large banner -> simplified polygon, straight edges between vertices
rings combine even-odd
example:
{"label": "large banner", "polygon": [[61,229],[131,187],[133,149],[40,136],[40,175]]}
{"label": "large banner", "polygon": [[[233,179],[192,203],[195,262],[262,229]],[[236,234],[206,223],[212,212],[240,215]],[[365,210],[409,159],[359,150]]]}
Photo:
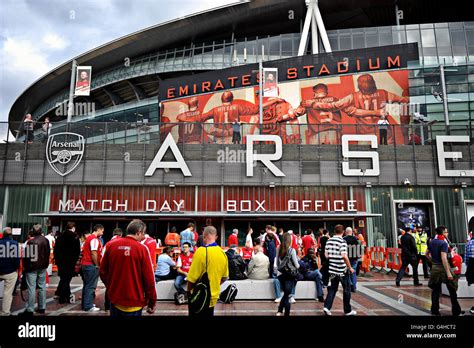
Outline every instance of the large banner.
{"label": "large banner", "polygon": [[[258,70],[255,65],[226,69],[163,82],[160,89],[161,121],[165,123],[160,129],[163,137],[171,132],[176,141],[182,143],[239,143],[245,140],[244,135],[260,133],[279,135],[284,143],[313,144],[338,144],[342,134],[376,134],[384,144],[408,144],[408,133],[406,128],[389,126],[409,124],[408,70],[404,70],[409,60],[416,60],[418,56],[416,43],[363,50],[346,51],[319,55],[299,57],[265,63],[273,67],[265,71],[263,102],[263,125],[259,124],[259,105]],[[270,86],[268,82],[268,76],[276,82]]]}

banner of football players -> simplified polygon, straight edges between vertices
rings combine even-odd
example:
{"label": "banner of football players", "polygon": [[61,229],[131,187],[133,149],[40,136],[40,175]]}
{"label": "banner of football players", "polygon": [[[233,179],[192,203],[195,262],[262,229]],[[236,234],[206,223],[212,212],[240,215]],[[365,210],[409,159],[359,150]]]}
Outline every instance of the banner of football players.
{"label": "banner of football players", "polygon": [[176,141],[182,143],[228,143],[245,142],[245,135],[262,133],[279,135],[285,144],[338,144],[342,134],[374,134],[381,138],[383,128],[387,144],[408,144],[408,127],[390,127],[409,124],[408,70],[392,70],[394,71],[373,72],[308,79],[279,83],[273,87],[269,97],[264,88],[263,101],[263,124],[260,130],[259,119],[259,109],[258,86],[228,90],[165,101],[161,103],[161,121],[166,123],[161,128],[162,136],[172,133]]}

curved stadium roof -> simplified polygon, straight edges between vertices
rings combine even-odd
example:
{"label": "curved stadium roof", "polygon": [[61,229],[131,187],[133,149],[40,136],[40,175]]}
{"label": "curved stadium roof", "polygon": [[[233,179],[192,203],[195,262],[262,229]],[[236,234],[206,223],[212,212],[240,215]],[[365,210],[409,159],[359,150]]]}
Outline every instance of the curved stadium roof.
{"label": "curved stadium roof", "polygon": [[[91,94],[91,99],[104,109],[124,101],[146,99],[158,95],[159,81],[165,78],[199,71],[226,67],[221,65],[203,66],[183,66],[170,71],[151,69],[137,69],[141,72],[130,71],[113,80],[99,77],[119,69],[123,70],[124,59],[129,56],[132,62],[142,57],[175,48],[192,47],[193,43],[199,43],[226,40],[229,44],[238,38],[296,33],[300,32],[306,9],[305,0],[246,0],[170,21],[141,30],[115,40],[75,57],[78,65],[92,65],[94,75]],[[395,25],[395,3],[405,11],[403,23],[427,23],[468,20],[468,11],[458,11],[454,3],[461,0],[452,0],[448,6],[443,0],[318,0],[327,30],[390,25]],[[54,100],[66,100],[69,87],[72,59],[41,77],[25,90],[16,100],[11,108],[9,115],[9,122],[20,122],[26,113],[32,113],[37,120],[43,117],[54,108]],[[113,84],[121,84],[122,96],[113,91]],[[294,11],[294,20],[288,19],[289,11]],[[53,101],[52,105],[44,105],[47,100]],[[143,65],[147,63],[146,59],[141,61]],[[11,130],[17,127],[10,125]]]}

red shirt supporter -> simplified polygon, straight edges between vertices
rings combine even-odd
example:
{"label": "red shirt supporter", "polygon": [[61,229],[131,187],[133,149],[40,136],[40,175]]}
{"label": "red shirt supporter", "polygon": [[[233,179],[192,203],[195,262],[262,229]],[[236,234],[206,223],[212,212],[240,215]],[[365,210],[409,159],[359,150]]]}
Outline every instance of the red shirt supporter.
{"label": "red shirt supporter", "polygon": [[88,236],[84,244],[83,249],[83,254],[81,262],[81,266],[94,265],[94,263],[92,259],[92,251],[96,251],[99,263],[100,265],[102,253],[102,244],[100,240],[93,232],[92,234]]}
{"label": "red shirt supporter", "polygon": [[238,239],[237,234],[233,233],[229,236],[228,240],[228,244],[229,248],[233,244],[238,246]]}
{"label": "red shirt supporter", "polygon": [[453,273],[456,275],[461,275],[462,269],[462,265],[463,261],[461,256],[458,254],[453,252],[452,258],[452,262],[454,267],[454,269]]}
{"label": "red shirt supporter", "polygon": [[[154,310],[157,297],[155,287],[155,282],[154,275],[150,259],[148,248],[138,241],[143,237],[142,231],[135,234],[130,234],[109,245],[103,258],[100,269],[100,276],[107,289],[107,293],[111,303],[115,306],[122,308],[145,307],[148,303],[148,310],[151,314]],[[130,225],[135,222],[132,221],[127,229],[128,232]]]}
{"label": "red shirt supporter", "polygon": [[292,244],[293,245],[291,245],[293,249],[297,251],[298,249],[298,245],[297,238],[296,234],[295,236],[292,230],[290,230],[287,232],[291,234]]}
{"label": "red shirt supporter", "polygon": [[147,235],[143,241],[140,242],[148,248],[150,256],[150,258],[154,271],[156,268],[156,251],[157,243],[155,239]]}
{"label": "red shirt supporter", "polygon": [[303,247],[305,254],[307,253],[308,249],[312,248],[315,249],[316,243],[314,239],[311,235],[306,235],[302,237],[302,241]]}
{"label": "red shirt supporter", "polygon": [[178,259],[177,264],[177,268],[179,268],[184,272],[188,273],[190,269],[192,262],[193,258],[193,254],[191,252],[189,255],[181,254]]}
{"label": "red shirt supporter", "polygon": [[243,260],[250,260],[252,257],[254,250],[252,247],[245,247],[241,249],[242,251],[242,256]]}

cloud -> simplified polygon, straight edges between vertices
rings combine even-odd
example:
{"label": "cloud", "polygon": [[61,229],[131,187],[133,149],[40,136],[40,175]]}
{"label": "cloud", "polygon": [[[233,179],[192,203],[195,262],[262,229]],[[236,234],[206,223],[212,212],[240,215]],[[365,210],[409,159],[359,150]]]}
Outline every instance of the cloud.
{"label": "cloud", "polygon": [[42,41],[46,46],[48,48],[55,50],[61,50],[69,46],[69,42],[63,38],[54,33],[49,33],[44,36]]}
{"label": "cloud", "polygon": [[227,4],[239,1],[237,0],[89,0],[1,0],[2,8],[0,15],[0,121],[6,121],[12,104],[21,93],[37,79],[47,72],[78,55],[120,37],[156,24]]}
{"label": "cloud", "polygon": [[21,75],[25,74],[30,75],[38,76],[47,72],[50,67],[47,61],[47,58],[45,54],[41,52],[40,47],[30,40],[19,39],[8,37],[4,43],[3,48],[1,53],[2,57],[2,64],[1,68],[11,72],[15,72]]}

